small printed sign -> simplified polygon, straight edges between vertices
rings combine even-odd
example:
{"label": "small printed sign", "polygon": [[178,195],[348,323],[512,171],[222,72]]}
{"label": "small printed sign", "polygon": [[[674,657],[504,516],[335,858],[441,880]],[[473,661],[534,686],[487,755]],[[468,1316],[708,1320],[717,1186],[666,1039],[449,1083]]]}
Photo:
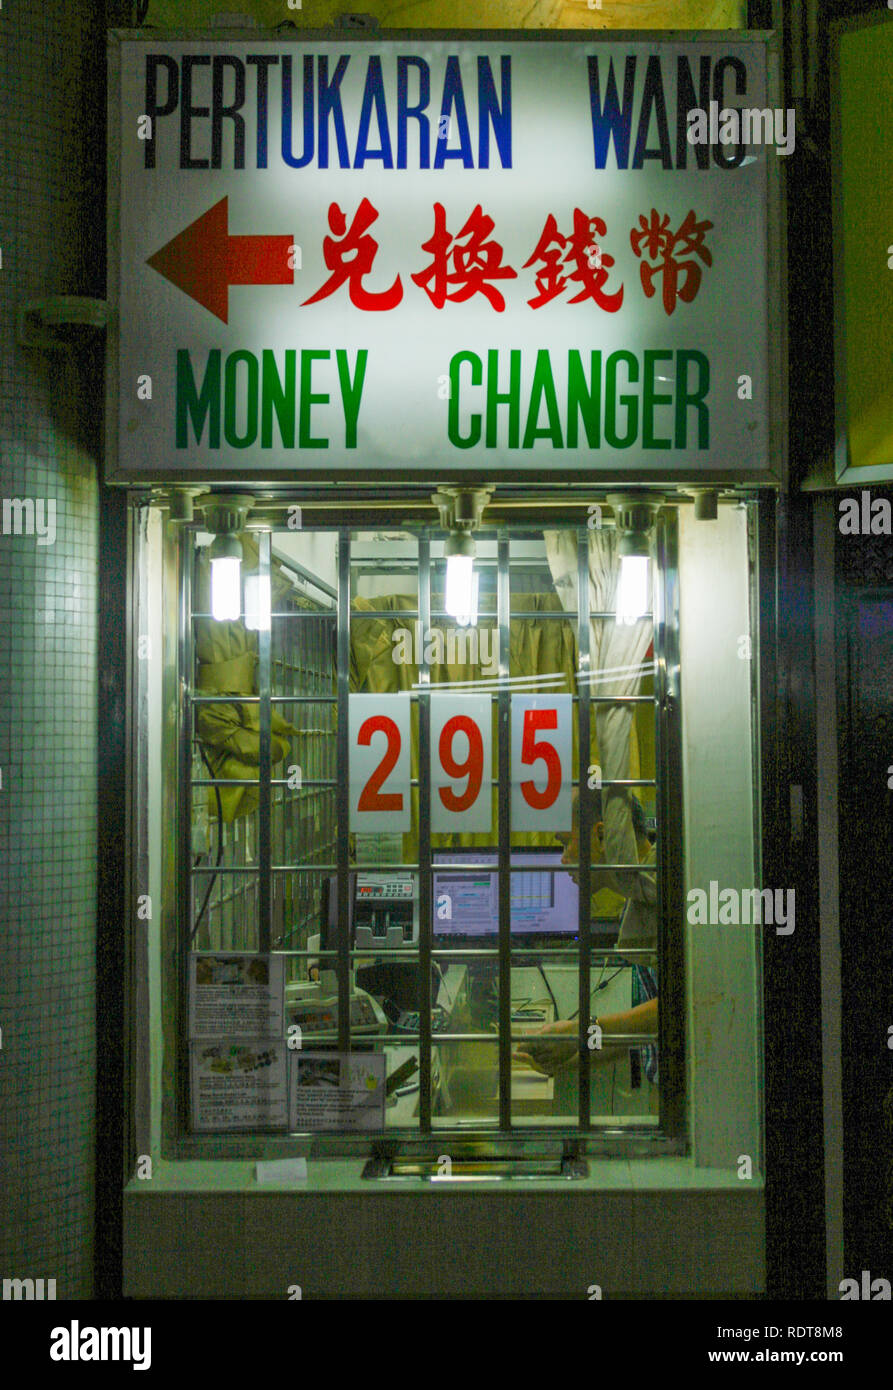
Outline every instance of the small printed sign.
{"label": "small printed sign", "polygon": [[197,1132],[268,1129],[284,1130],[287,1120],[287,1046],[283,1040],[264,1038],[219,1041],[196,1041],[191,1044],[190,1067],[193,1130]]}
{"label": "small printed sign", "polygon": [[328,1130],[381,1130],[384,1126],[385,1092],[385,1057],[383,1053],[293,1052],[291,1059],[291,1078],[289,1090],[289,1125],[293,1132]]}
{"label": "small printed sign", "polygon": [[227,952],[210,954],[201,952],[189,955],[190,1037],[195,1038],[231,1038],[235,1036],[268,1035],[275,1038],[283,1036],[284,1008],[284,977],[285,959],[283,955]]}

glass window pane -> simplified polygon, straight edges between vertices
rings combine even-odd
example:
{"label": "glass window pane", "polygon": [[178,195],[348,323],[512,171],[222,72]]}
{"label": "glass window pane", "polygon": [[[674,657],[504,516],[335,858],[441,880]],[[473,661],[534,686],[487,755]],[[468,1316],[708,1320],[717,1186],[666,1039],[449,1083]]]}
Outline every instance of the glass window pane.
{"label": "glass window pane", "polygon": [[[259,566],[257,534],[245,532],[240,614],[225,621],[212,616],[210,557],[205,538],[193,549],[194,737],[190,927],[197,950],[258,950],[264,937],[260,922],[259,699],[271,696],[270,875],[271,947],[287,954],[286,997],[288,1018],[302,1021],[305,1049],[338,1050],[339,946],[348,937],[351,1051],[385,1058],[384,1130],[419,1129],[422,1108],[420,1035],[431,1032],[431,1126],[456,1132],[499,1124],[499,926],[498,817],[510,789],[498,779],[498,541],[492,530],[475,536],[476,611],[465,623],[447,611],[445,537],[395,529],[351,533],[349,691],[411,695],[410,829],[349,835],[351,918],[341,921],[338,881],[337,533],[282,529],[271,533],[270,687],[261,691],[259,627],[265,608],[249,584]],[[653,648],[636,652],[636,670],[618,670],[616,617],[594,617],[590,627],[590,748],[580,757],[576,548],[580,526],[556,520],[553,529],[516,532],[509,539],[510,675],[512,693],[572,696],[570,780],[593,798],[589,922],[591,1007],[579,1018],[579,817],[570,831],[511,829],[509,886],[511,1065],[507,1079],[512,1125],[522,1130],[578,1126],[580,1049],[587,1049],[591,1124],[657,1122],[659,1077],[653,1043],[592,1042],[595,1018],[621,1032],[657,1028],[655,957],[634,952],[656,948],[658,912],[641,873],[603,871],[607,809],[623,801],[634,838],[624,835],[625,858],[654,862],[656,755]],[[425,659],[434,695],[469,693],[490,700],[490,827],[433,832],[433,805],[422,804],[419,668]],[[356,868],[368,875],[412,875],[415,914],[399,949],[370,917],[357,944]],[[432,857],[430,1010],[423,1014],[418,919],[421,873],[395,867],[418,862],[422,827],[429,831]],[[421,631],[420,558],[430,554],[430,625]],[[451,746],[456,791],[464,787],[466,746],[458,737]],[[556,1066],[530,1065],[546,1041],[561,1044]],[[600,747],[613,736],[615,780],[607,781]],[[202,705],[200,697],[211,693],[228,698]],[[449,1033],[482,1035],[452,1042]],[[643,914],[652,928],[643,946]]]}
{"label": "glass window pane", "polygon": [[[255,951],[259,949],[259,887],[256,872],[237,872],[226,860],[239,857],[235,849],[232,854],[225,853],[223,862],[219,868],[197,865],[191,876],[190,950]],[[233,839],[230,843],[231,848],[239,843]]]}
{"label": "glass window pane", "polygon": [[394,528],[380,531],[356,531],[351,534],[351,602],[352,617],[366,609],[418,613],[418,539],[412,533]]}
{"label": "glass window pane", "polygon": [[498,1063],[497,1040],[495,1034],[492,1041],[440,1042],[437,1046],[437,1071],[432,1077],[432,1100],[433,1124],[436,1129],[471,1129],[497,1126],[499,1115]]}

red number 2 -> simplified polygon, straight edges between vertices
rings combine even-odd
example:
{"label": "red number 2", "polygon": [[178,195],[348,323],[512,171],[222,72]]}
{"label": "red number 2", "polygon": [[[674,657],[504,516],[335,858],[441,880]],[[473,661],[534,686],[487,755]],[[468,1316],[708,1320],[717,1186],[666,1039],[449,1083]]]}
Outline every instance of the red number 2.
{"label": "red number 2", "polygon": [[[438,747],[440,762],[449,777],[456,779],[468,776],[468,782],[464,793],[458,794],[451,788],[439,788],[439,795],[445,807],[452,812],[463,812],[473,805],[480,791],[483,775],[483,741],[480,729],[473,719],[466,715],[456,715],[447,720],[441,732]],[[467,735],[469,743],[468,755],[463,763],[456,762],[452,754],[454,736],[460,731]]]}
{"label": "red number 2", "polygon": [[553,745],[545,741],[536,742],[536,732],[541,729],[557,730],[558,725],[558,711],[553,709],[525,709],[522,738],[521,765],[529,765],[541,759],[547,764],[548,777],[545,789],[538,792],[533,781],[529,780],[521,783],[521,791],[524,798],[531,807],[538,810],[546,809],[555,802],[561,787],[561,765],[558,753]]}
{"label": "red number 2", "polygon": [[387,747],[383,758],[368,780],[359,798],[358,812],[399,811],[403,809],[403,793],[382,793],[379,789],[393,769],[399,757],[401,745],[400,731],[394,720],[384,715],[377,715],[366,719],[359,728],[357,739],[358,745],[370,746],[374,733],[383,732],[387,735]]}

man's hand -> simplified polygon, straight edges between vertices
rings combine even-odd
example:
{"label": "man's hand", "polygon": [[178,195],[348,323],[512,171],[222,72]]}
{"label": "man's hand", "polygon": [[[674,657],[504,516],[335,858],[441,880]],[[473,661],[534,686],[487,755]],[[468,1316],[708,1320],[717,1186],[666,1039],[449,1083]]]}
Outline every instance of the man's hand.
{"label": "man's hand", "polygon": [[527,1065],[540,1074],[551,1076],[569,1064],[577,1057],[578,1045],[575,1020],[566,1020],[562,1022],[545,1025],[523,1041],[514,1055],[514,1060]]}

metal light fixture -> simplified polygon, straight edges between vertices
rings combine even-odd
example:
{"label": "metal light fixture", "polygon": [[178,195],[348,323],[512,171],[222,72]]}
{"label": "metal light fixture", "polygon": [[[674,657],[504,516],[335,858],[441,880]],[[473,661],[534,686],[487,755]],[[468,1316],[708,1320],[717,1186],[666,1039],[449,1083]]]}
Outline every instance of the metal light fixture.
{"label": "metal light fixture", "polygon": [[716,520],[718,515],[718,503],[719,495],[717,489],[694,489],[694,515],[696,520]]}
{"label": "metal light fixture", "polygon": [[461,626],[477,625],[478,576],[474,569],[475,545],[472,533],[480,524],[483,511],[492,493],[487,488],[467,489],[450,487],[439,489],[431,498],[439,510],[441,526],[449,531],[444,547],[446,570],[444,606],[447,613]]}
{"label": "metal light fixture", "polygon": [[240,494],[208,494],[200,501],[203,510],[205,526],[215,537],[209,549],[211,576],[211,616],[217,621],[238,620],[242,611],[241,598],[241,565],[243,554],[238,535],[245,528],[248,512],[254,501],[253,497]]}
{"label": "metal light fixture", "polygon": [[618,624],[633,625],[649,612],[651,604],[651,580],[650,567],[651,549],[650,534],[658,507],[662,504],[662,500],[644,501],[634,496],[620,495],[607,498],[614,511],[617,528],[620,536],[618,550],[620,568],[617,587],[616,608],[616,620]]}

